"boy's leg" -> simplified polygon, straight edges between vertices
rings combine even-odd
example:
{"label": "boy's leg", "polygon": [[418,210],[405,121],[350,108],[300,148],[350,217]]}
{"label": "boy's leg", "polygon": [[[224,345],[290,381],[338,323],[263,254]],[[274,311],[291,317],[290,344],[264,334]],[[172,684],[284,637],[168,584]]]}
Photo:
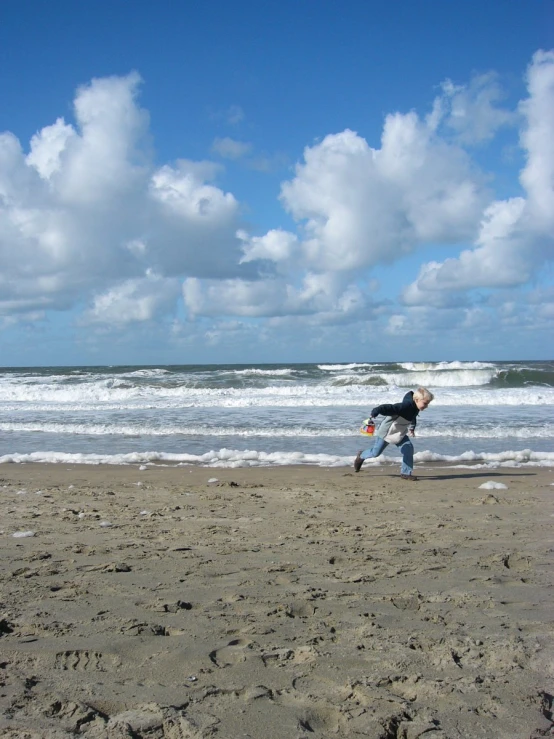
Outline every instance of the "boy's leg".
{"label": "boy's leg", "polygon": [[364,460],[370,458],[375,458],[381,455],[384,450],[388,445],[386,441],[380,437],[376,437],[373,446],[361,452],[359,456]]}
{"label": "boy's leg", "polygon": [[397,445],[402,455],[401,475],[411,476],[413,472],[413,468],[414,448],[412,442],[406,435]]}
{"label": "boy's leg", "polygon": [[373,447],[367,449],[359,452],[354,462],[354,468],[357,473],[360,469],[365,459],[378,457],[389,444],[380,437],[376,437]]}

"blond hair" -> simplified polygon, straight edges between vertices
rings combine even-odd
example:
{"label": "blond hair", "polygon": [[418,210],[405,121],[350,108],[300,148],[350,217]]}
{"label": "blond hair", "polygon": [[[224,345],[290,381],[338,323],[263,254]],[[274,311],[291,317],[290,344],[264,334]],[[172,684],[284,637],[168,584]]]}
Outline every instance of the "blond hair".
{"label": "blond hair", "polygon": [[434,395],[428,389],[423,387],[419,387],[413,394],[414,400],[421,399],[429,403],[434,399]]}

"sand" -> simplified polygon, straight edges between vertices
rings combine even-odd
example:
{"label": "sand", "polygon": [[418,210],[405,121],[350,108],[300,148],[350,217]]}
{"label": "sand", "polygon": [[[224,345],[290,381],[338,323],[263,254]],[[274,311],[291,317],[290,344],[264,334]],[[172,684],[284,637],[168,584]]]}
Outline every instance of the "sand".
{"label": "sand", "polygon": [[418,483],[400,480],[397,467],[361,469],[298,467],[255,469],[227,469],[13,464],[0,466],[2,581],[0,600],[0,736],[15,739],[52,737],[202,739],[315,739],[319,737],[521,739],[554,735],[551,712],[554,689],[553,596],[554,469],[485,469],[424,466]]}

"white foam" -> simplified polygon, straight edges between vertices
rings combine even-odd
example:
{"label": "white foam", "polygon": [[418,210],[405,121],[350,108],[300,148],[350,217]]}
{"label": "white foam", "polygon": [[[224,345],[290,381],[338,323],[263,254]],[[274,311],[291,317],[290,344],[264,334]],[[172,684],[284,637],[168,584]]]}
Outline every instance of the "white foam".
{"label": "white foam", "polygon": [[94,436],[110,435],[124,437],[150,436],[154,437],[173,436],[211,436],[215,435],[227,437],[263,437],[272,438],[277,435],[290,438],[301,437],[324,436],[340,437],[351,436],[353,432],[358,430],[358,426],[339,428],[317,428],[302,426],[294,426],[276,429],[272,426],[247,428],[241,428],[233,425],[223,424],[216,426],[205,425],[175,426],[167,425],[156,428],[145,424],[138,425],[106,424],[83,424],[48,422],[23,423],[19,422],[0,423],[0,431],[7,433],[12,432],[43,433]]}
{"label": "white foam", "polygon": [[[216,435],[221,437],[252,438],[256,437],[271,438],[277,436],[291,438],[316,437],[348,437],[359,431],[359,423],[341,427],[332,427],[324,423],[319,426],[295,425],[281,426],[275,429],[274,425],[242,427],[229,423],[221,423],[217,425],[201,425],[192,423],[188,426],[168,424],[156,427],[146,422],[133,424],[103,423],[69,423],[44,421],[42,422],[0,422],[0,431],[4,433],[41,433],[90,436],[145,437],[193,436],[198,437]],[[554,439],[554,425],[549,421],[539,425],[515,427],[513,423],[508,421],[504,424],[480,426],[471,423],[445,426],[440,423],[435,427],[430,426],[428,422],[423,422],[418,426],[417,433],[418,438],[495,439]]]}
{"label": "white foam", "polygon": [[374,372],[368,375],[357,374],[341,376],[343,381],[347,379],[351,382],[361,382],[370,379],[372,383],[379,380],[390,386],[402,388],[411,388],[422,385],[434,388],[462,388],[474,386],[486,386],[497,376],[498,371],[493,368],[489,369],[462,369],[455,370],[433,369],[420,370],[414,378],[414,372]]}
{"label": "white foam", "polygon": [[[218,450],[211,450],[201,455],[154,452],[137,452],[122,454],[88,454],[53,452],[49,451],[24,454],[9,454],[0,456],[0,464],[9,463],[19,463],[82,464],[135,465],[143,463],[169,465],[193,465],[211,468],[302,465],[323,466],[331,467],[352,466],[353,456],[305,453],[301,452],[265,452],[253,450],[236,450],[223,448]],[[554,467],[554,452],[534,452],[528,449],[506,451],[498,453],[478,453],[470,450],[458,455],[446,455],[434,453],[427,450],[416,453],[414,457],[416,463],[443,462],[456,465],[483,463],[487,468],[502,467]],[[367,461],[375,465],[399,464],[399,458],[383,456],[377,459]]]}
{"label": "white foam", "polygon": [[[145,411],[173,411],[177,408],[227,408],[231,409],[280,407],[291,408],[365,407],[385,403],[395,403],[406,392],[406,388],[383,386],[349,385],[343,386],[290,386],[239,390],[232,388],[225,391],[209,389],[183,390],[171,397],[126,398],[117,403],[112,396],[85,403],[82,399],[68,398],[67,402],[48,402],[20,399],[17,404],[0,402],[0,409],[5,419],[9,413],[19,414],[23,403],[27,412],[87,411],[120,411],[124,412]],[[486,406],[537,406],[554,405],[554,388],[526,387],[502,390],[477,386],[465,388],[463,392],[455,388],[443,388],[435,394],[432,408],[453,406],[457,408],[471,406],[478,408]]]}
{"label": "white foam", "polygon": [[162,368],[144,368],[121,374],[120,377],[135,378],[154,378],[163,377],[171,374],[170,371]]}
{"label": "white foam", "polygon": [[494,369],[495,365],[491,363],[474,361],[475,362],[469,362],[454,361],[450,362],[411,362],[399,363],[399,366],[405,369],[416,372],[435,371],[468,370]]}
{"label": "white foam", "polygon": [[502,483],[493,481],[487,481],[479,486],[479,489],[484,489],[488,490],[495,489],[507,489],[506,485]]}
{"label": "white foam", "polygon": [[371,368],[375,366],[374,364],[366,363],[351,363],[349,364],[339,364],[317,365],[319,370],[325,371],[329,371],[333,372],[350,370],[354,369]]}
{"label": "white foam", "polygon": [[273,377],[289,376],[294,374],[298,371],[291,368],[271,369],[249,368],[247,369],[222,371],[221,374],[225,374],[237,376],[250,376]]}
{"label": "white foam", "polygon": [[533,439],[547,439],[554,438],[554,425],[550,422],[538,425],[515,428],[512,422],[507,422],[503,425],[489,426],[462,425],[445,428],[430,428],[422,423],[422,427],[417,429],[417,437],[422,438],[444,438],[448,437],[462,439],[516,439],[520,440]]}
{"label": "white foam", "polygon": [[12,536],[14,538],[24,538],[33,537],[35,536],[35,532],[30,530],[28,531],[21,531],[13,533]]}

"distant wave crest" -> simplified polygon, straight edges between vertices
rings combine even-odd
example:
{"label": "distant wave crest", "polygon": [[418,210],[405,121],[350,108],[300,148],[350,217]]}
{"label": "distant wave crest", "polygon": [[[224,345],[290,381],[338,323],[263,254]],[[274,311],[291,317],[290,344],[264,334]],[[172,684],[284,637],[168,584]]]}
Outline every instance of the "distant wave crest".
{"label": "distant wave crest", "polygon": [[442,387],[446,388],[480,386],[488,385],[496,377],[497,371],[493,369],[462,369],[445,371],[440,369],[422,369],[415,373],[407,372],[392,373],[388,372],[374,373],[366,375],[360,374],[339,376],[333,380],[333,384],[340,385],[386,385],[409,388],[414,388],[418,386],[426,386],[432,388]]}

